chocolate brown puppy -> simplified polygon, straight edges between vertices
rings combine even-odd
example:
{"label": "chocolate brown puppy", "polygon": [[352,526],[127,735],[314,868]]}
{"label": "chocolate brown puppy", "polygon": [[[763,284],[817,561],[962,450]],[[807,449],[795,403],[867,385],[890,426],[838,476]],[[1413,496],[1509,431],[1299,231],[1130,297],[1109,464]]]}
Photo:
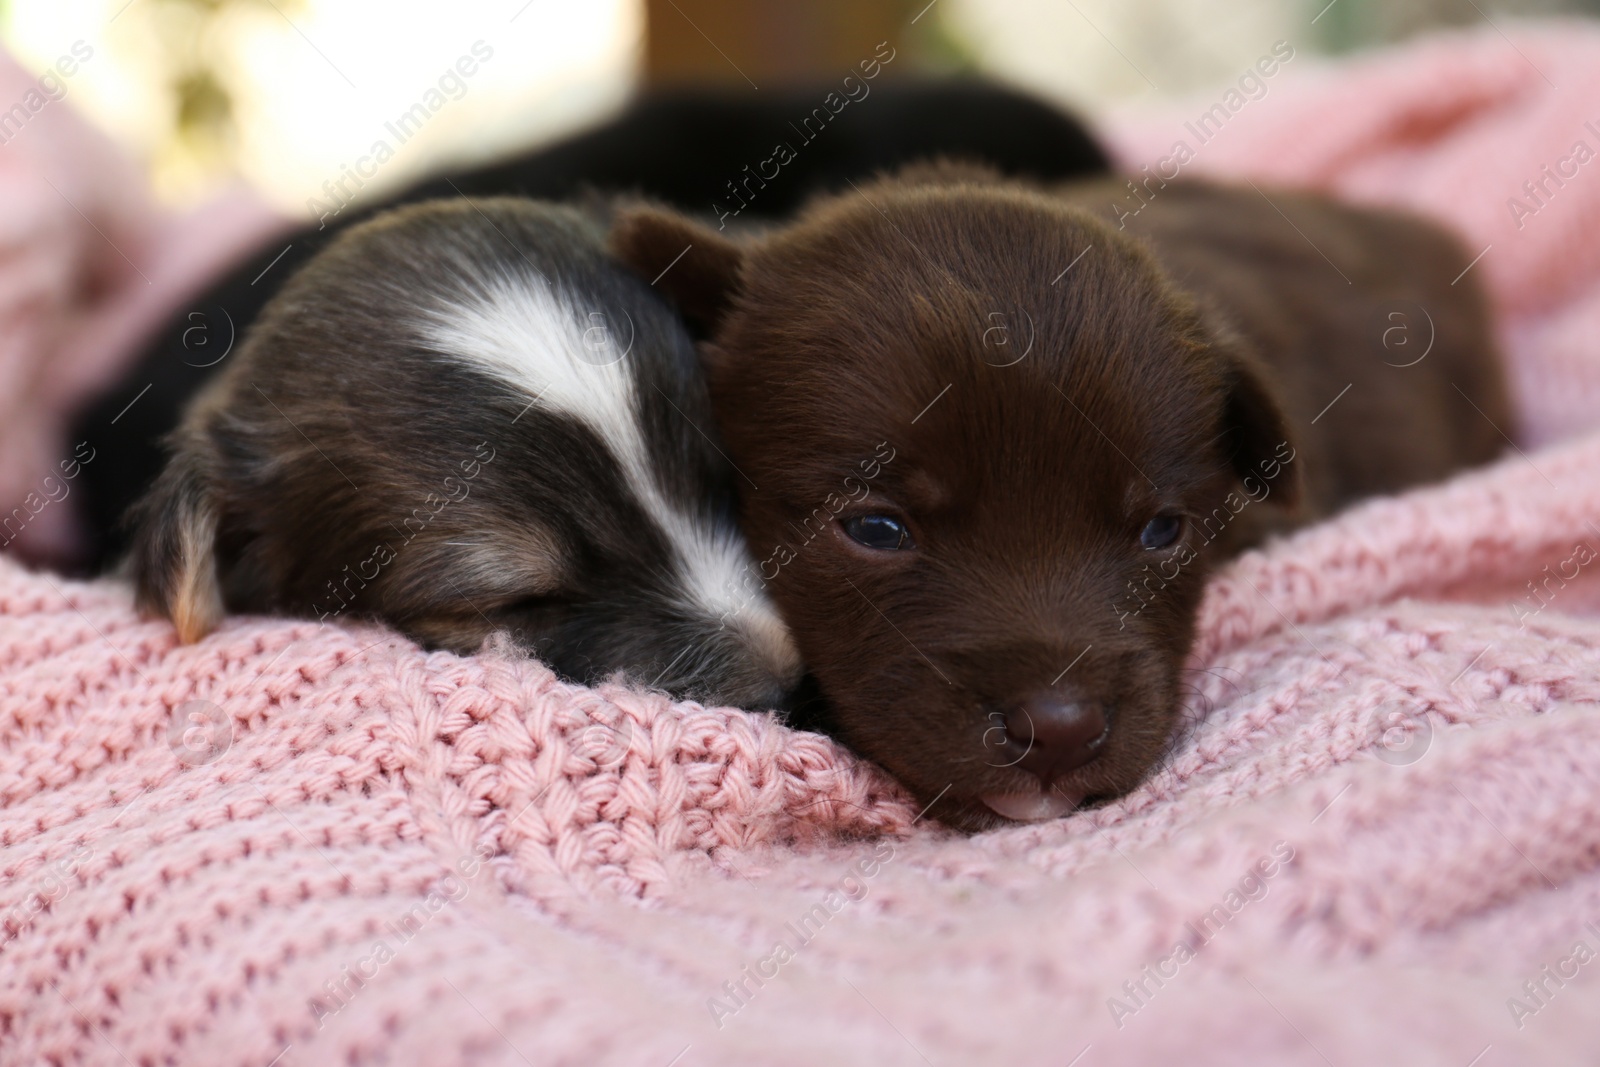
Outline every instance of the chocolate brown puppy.
{"label": "chocolate brown puppy", "polygon": [[1265,535],[1325,516],[1360,497],[1396,491],[1494,458],[1512,429],[1489,320],[1463,247],[1424,220],[1283,191],[1176,182],[1145,192],[1143,209],[1130,216],[1119,181],[1035,189],[954,167],[925,169],[816,203],[791,226],[744,246],[666,212],[642,207],[618,220],[611,246],[645,278],[657,277],[701,334],[715,412],[743,481],[742,518],[762,581],[790,627],[823,700],[825,727],[896,775],[949,823],[971,829],[1051,816],[1134,788],[1170,747],[1185,703],[1184,664],[1207,571]]}

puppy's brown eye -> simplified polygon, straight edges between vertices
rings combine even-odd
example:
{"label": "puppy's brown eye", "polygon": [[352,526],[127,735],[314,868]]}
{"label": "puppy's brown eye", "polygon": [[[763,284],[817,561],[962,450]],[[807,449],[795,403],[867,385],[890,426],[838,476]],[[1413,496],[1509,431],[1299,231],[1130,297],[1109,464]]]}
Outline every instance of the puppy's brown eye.
{"label": "puppy's brown eye", "polygon": [[878,514],[869,514],[854,517],[843,522],[844,531],[855,541],[865,547],[882,550],[901,550],[915,547],[903,522],[890,516]]}
{"label": "puppy's brown eye", "polygon": [[1140,543],[1145,550],[1156,550],[1168,547],[1176,541],[1182,531],[1183,520],[1180,515],[1164,513],[1150,520],[1143,529],[1140,536]]}

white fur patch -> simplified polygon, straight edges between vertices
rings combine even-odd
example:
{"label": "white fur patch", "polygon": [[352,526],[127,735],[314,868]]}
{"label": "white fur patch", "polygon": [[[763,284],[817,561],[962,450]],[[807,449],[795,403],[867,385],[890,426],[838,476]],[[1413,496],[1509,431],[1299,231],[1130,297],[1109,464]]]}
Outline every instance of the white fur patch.
{"label": "white fur patch", "polygon": [[783,676],[799,671],[799,657],[788,631],[763,593],[750,594],[752,562],[741,539],[732,531],[716,528],[674,506],[662,490],[635,415],[635,386],[622,345],[631,348],[631,334],[620,342],[604,319],[591,317],[596,309],[582,309],[565,293],[540,280],[501,277],[478,279],[481,291],[465,298],[454,296],[426,312],[423,333],[428,345],[489,372],[530,397],[530,406],[581,421],[605,443],[644,510],[655,519],[678,557],[685,578],[684,605],[737,629],[763,664]]}

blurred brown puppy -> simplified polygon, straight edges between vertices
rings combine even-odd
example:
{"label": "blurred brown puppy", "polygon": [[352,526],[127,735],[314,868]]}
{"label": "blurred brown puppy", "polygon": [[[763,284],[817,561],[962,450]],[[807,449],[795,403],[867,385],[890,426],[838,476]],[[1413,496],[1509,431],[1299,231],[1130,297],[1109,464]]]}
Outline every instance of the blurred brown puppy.
{"label": "blurred brown puppy", "polygon": [[680,217],[645,207],[623,217],[611,235],[615,252],[670,293],[701,335],[715,411],[735,462],[753,485],[742,498],[742,520],[761,572],[823,697],[827,728],[895,774],[949,823],[971,829],[1051,816],[1134,788],[1170,747],[1185,694],[1183,671],[1207,568],[1272,532],[1321,517],[1362,496],[1391,492],[1494,458],[1512,428],[1490,323],[1464,248],[1431,224],[1397,213],[1351,208],[1315,196],[1183,182],[1145,189],[1143,210],[1128,214],[1120,181],[1031,189],[969,168],[935,166],[815,204],[793,225],[743,247]]}

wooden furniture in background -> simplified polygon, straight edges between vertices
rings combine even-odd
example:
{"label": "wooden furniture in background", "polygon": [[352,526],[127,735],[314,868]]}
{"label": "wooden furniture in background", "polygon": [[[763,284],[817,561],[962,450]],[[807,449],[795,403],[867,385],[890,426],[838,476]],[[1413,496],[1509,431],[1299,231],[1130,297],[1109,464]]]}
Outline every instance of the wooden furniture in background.
{"label": "wooden furniture in background", "polygon": [[[924,32],[911,22],[930,4],[927,0],[646,0],[645,78],[648,83],[750,85],[809,83],[846,75],[881,42],[887,40],[904,56],[909,49],[914,55]],[[894,69],[897,74],[914,66],[900,61]]]}

